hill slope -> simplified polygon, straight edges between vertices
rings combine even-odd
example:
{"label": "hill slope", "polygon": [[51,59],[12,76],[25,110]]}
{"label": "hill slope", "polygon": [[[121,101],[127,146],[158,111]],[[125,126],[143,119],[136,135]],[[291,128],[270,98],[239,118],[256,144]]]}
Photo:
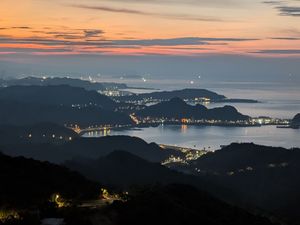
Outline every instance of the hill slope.
{"label": "hill slope", "polygon": [[255,216],[245,211],[227,204],[212,197],[206,193],[200,191],[192,187],[184,185],[168,185],[166,186],[156,186],[146,189],[142,189],[139,193],[126,203],[115,204],[113,207],[118,214],[116,224],[129,225],[141,224],[148,225],[158,224],[173,225],[180,225],[184,224],[191,225],[201,224],[210,225],[254,225],[268,225],[273,224],[266,219],[258,216]]}
{"label": "hill slope", "polygon": [[108,137],[96,138],[78,138],[61,145],[47,144],[37,144],[31,143],[23,144],[13,143],[9,144],[1,143],[0,139],[0,145],[3,152],[10,155],[21,155],[41,160],[48,160],[48,161],[61,163],[67,160],[69,160],[75,157],[80,157],[94,159],[104,156],[117,150],[121,150],[129,152],[142,158],[152,162],[160,162],[166,159],[171,155],[180,155],[181,153],[177,151],[160,148],[157,144],[153,143],[149,144],[140,138],[124,136],[106,136]]}
{"label": "hill slope", "polygon": [[90,82],[90,81],[73,78],[65,77],[49,77],[45,78],[33,77],[26,77],[21,79],[1,80],[0,78],[0,86],[30,86],[35,85],[40,86],[67,85],[75,87],[79,87],[83,88],[87,90],[94,90],[96,91],[110,89],[123,89],[127,88],[127,84],[111,83],[106,83]]}
{"label": "hill slope", "polygon": [[198,175],[207,177],[212,181],[222,185],[230,189],[238,195],[240,200],[244,204],[250,204],[294,221],[300,220],[300,209],[298,206],[300,199],[300,177],[298,173],[300,169],[300,149],[294,149],[290,150],[282,148],[269,147],[252,144],[231,144],[231,145],[213,153],[207,154],[195,161],[192,165],[191,171],[195,171],[194,167],[199,171]]}
{"label": "hill slope", "polygon": [[26,125],[31,125],[39,123],[45,123],[45,122],[58,124],[62,126],[66,125],[70,126],[76,124],[83,128],[91,126],[96,126],[109,124],[112,125],[128,125],[132,124],[132,121],[128,115],[100,108],[101,107],[90,106],[81,108],[62,105],[51,105],[46,102],[42,104],[36,103],[31,103],[17,102],[12,100],[6,99],[0,99],[1,108],[0,115],[0,124],[5,124],[21,126]]}
{"label": "hill slope", "polygon": [[167,101],[173,98],[178,97],[184,99],[206,98],[208,98],[212,100],[213,101],[218,101],[226,98],[225,96],[217,94],[217,93],[204,89],[185,89],[181,90],[169,91],[155,92],[142,94],[138,94],[127,96],[123,96],[118,98],[119,100],[124,101],[137,101],[145,99],[149,99],[163,101]]}
{"label": "hill slope", "polygon": [[295,116],[292,120],[291,125],[293,128],[299,128],[300,126],[300,113],[296,115]]}
{"label": "hill slope", "polygon": [[133,185],[149,185],[157,183],[165,184],[172,183],[183,183],[196,184],[197,182],[195,177],[195,182],[192,177],[186,176],[177,172],[171,170],[163,166],[158,163],[152,163],[145,160],[128,152],[122,151],[115,151],[105,156],[95,160],[84,160],[80,159],[66,162],[65,165],[69,168],[73,170],[77,171],[83,174],[87,177],[91,179],[96,181],[100,181],[108,185],[112,185],[116,187],[129,187]]}
{"label": "hill slope", "polygon": [[234,107],[230,106],[225,106],[221,108],[208,109],[202,105],[197,105],[195,106],[189,105],[179,98],[174,98],[169,101],[160,103],[155,105],[147,107],[142,110],[137,112],[136,114],[141,117],[169,118],[169,119],[174,118],[178,119],[187,118],[191,118],[201,120],[201,119],[216,120],[234,120],[232,121],[241,120],[246,120],[250,117],[240,114]]}
{"label": "hill slope", "polygon": [[114,109],[117,104],[112,100],[106,96],[102,95],[95,91],[88,91],[82,88],[68,86],[66,85],[61,85],[59,86],[13,86],[5,88],[0,88],[0,99],[14,101],[23,103],[42,104],[52,105],[67,106],[69,107],[74,106],[79,106],[83,107],[90,106],[96,106],[105,109]]}
{"label": "hill slope", "polygon": [[0,191],[0,208],[4,207],[27,208],[47,202],[52,194],[58,193],[67,198],[80,198],[93,197],[97,195],[99,191],[99,186],[97,183],[89,181],[78,173],[72,172],[68,169],[64,167],[52,164],[46,162],[42,162],[22,157],[15,157],[15,158],[4,155],[0,152],[0,176],[1,180]]}
{"label": "hill slope", "polygon": [[8,145],[12,143],[16,144],[17,143],[60,143],[64,142],[69,141],[75,138],[79,138],[78,134],[72,130],[56,124],[52,123],[41,123],[37,124],[34,124],[30,126],[24,126],[4,125],[0,125],[0,134],[1,138],[0,145]]}

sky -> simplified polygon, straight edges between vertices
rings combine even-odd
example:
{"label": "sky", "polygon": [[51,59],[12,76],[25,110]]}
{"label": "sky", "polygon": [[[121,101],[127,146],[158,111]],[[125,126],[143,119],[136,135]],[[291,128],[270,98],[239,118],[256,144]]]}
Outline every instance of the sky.
{"label": "sky", "polygon": [[0,76],[9,76],[32,73],[59,74],[74,74],[79,75],[85,73],[123,75],[149,74],[153,76],[177,77],[184,76],[195,76],[199,74],[216,79],[240,79],[285,80],[290,79],[300,80],[299,68],[300,58],[300,0],[147,0],[0,0]]}

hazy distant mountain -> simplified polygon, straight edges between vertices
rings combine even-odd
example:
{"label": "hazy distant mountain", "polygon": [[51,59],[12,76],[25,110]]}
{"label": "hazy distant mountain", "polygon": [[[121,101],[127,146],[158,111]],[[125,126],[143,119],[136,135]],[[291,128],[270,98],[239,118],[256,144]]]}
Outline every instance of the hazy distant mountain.
{"label": "hazy distant mountain", "polygon": [[147,107],[141,111],[137,111],[137,115],[141,117],[170,118],[182,119],[183,118],[191,118],[199,120],[203,119],[216,120],[223,120],[221,121],[230,120],[234,121],[239,120],[247,120],[250,118],[242,114],[237,111],[234,107],[230,106],[226,106],[219,108],[207,109],[204,105],[199,105],[193,106],[186,103],[181,99],[176,97],[171,99],[172,100],[164,102],[151,106]]}
{"label": "hazy distant mountain", "polygon": [[[94,106],[80,107],[74,107],[62,105],[53,105],[46,104],[52,101],[45,101],[44,104],[37,103],[33,103],[22,102],[20,94],[18,98],[21,102],[6,100],[0,98],[1,109],[0,112],[0,124],[7,124],[19,126],[28,125],[33,125],[33,124],[49,122],[58,124],[62,126],[67,125],[76,124],[83,128],[91,126],[96,126],[108,124],[113,125],[128,125],[132,124],[132,121],[128,115],[121,113],[115,112],[98,107]],[[53,101],[57,101],[54,98]],[[1,97],[1,90],[0,95]]]}
{"label": "hazy distant mountain", "polygon": [[0,101],[2,109],[0,112],[0,124],[8,124],[21,126],[47,122],[70,126],[78,125],[82,128],[93,127],[101,125],[132,125],[132,120],[128,115],[114,111],[118,104],[109,98],[94,91],[88,91],[82,88],[72,87],[65,85],[60,86],[13,86],[0,89]]}
{"label": "hazy distant mountain", "polygon": [[220,95],[214,92],[204,89],[182,89],[184,90],[166,91],[156,92],[140,94],[136,94],[128,96],[123,96],[118,98],[119,100],[124,101],[136,101],[146,99],[150,99],[150,97],[153,101],[155,99],[165,101],[169,100],[173,98],[178,97],[184,99],[206,98],[208,98],[212,100],[213,101],[217,101],[227,98],[223,95]]}
{"label": "hazy distant mountain", "polygon": [[110,89],[126,89],[127,85],[126,84],[116,83],[105,83],[91,82],[87,80],[83,80],[74,78],[62,77],[48,77],[44,78],[34,77],[26,77],[24,78],[17,79],[1,80],[0,78],[0,86],[34,86],[32,85],[41,86],[52,86],[63,85],[67,85],[75,87],[79,87],[83,88],[87,90],[94,90],[96,91]]}
{"label": "hazy distant mountain", "polygon": [[298,114],[293,118],[291,122],[291,126],[294,128],[299,128],[300,126],[300,113]]}
{"label": "hazy distant mountain", "polygon": [[156,92],[140,94],[135,94],[126,96],[114,97],[118,100],[122,102],[131,102],[135,101],[152,102],[157,102],[168,101],[173,98],[177,97],[188,101],[205,101],[216,102],[234,102],[253,103],[257,103],[257,101],[256,100],[246,99],[230,99],[226,98],[226,96],[215,93],[215,92],[204,89],[181,89],[183,90],[165,91]]}
{"label": "hazy distant mountain", "polygon": [[114,101],[107,97],[102,95],[95,91],[88,91],[82,88],[68,86],[66,85],[62,85],[58,86],[13,86],[5,88],[0,88],[0,100],[9,100],[24,103],[44,104],[51,105],[83,107],[90,106],[94,106],[99,107],[105,109],[114,109],[117,105]]}

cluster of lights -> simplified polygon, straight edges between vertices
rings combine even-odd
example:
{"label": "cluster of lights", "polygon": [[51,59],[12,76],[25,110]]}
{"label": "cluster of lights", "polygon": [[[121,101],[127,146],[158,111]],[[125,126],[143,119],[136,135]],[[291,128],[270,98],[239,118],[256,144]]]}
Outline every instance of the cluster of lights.
{"label": "cluster of lights", "polygon": [[[137,100],[128,100],[124,102],[138,105],[156,104],[169,101],[169,99],[163,99],[158,98],[148,97],[149,98],[144,98]],[[198,104],[206,104],[211,102],[211,99],[206,97],[193,97],[195,98],[190,98],[182,99],[186,102],[194,104],[200,103]]]}
{"label": "cluster of lights", "polygon": [[4,223],[9,219],[13,218],[14,219],[20,219],[20,216],[18,212],[14,210],[0,210],[0,220],[1,224],[3,221]]}
{"label": "cluster of lights", "polygon": [[107,135],[109,135],[110,131],[113,129],[130,127],[132,125],[126,124],[128,125],[119,125],[121,124],[113,125],[107,125],[109,124],[103,125],[92,125],[85,128],[80,128],[79,125],[73,125],[71,124],[70,126],[66,125],[65,126],[70,129],[71,129],[77,133],[77,134],[81,134],[86,133],[89,135],[87,136],[98,136],[98,132],[100,132],[100,137],[101,136],[103,136],[101,133],[102,131],[104,134],[105,137]]}
{"label": "cluster of lights", "polygon": [[257,118],[251,118],[250,123],[254,124],[263,125],[288,125],[290,124],[290,120],[284,119],[273,118],[265,117],[259,117]]}
{"label": "cluster of lights", "polygon": [[79,108],[77,109],[86,108],[92,106],[99,106],[95,103],[90,102],[87,104],[72,104],[71,107],[74,108]]}
{"label": "cluster of lights", "polygon": [[60,195],[61,194],[56,193],[54,194],[50,197],[50,202],[56,203],[54,204],[59,208],[67,207],[71,205]]}
{"label": "cluster of lights", "polygon": [[[66,139],[70,141],[72,140],[72,137],[71,136],[67,137],[61,136],[63,135],[58,136],[54,134],[53,133],[50,137],[53,139],[57,139],[56,138],[61,140]],[[34,137],[33,134],[29,133],[28,136],[29,139],[32,139]],[[44,138],[48,137],[44,134],[43,135],[39,135],[42,136]]]}
{"label": "cluster of lights", "polygon": [[201,157],[208,152],[204,150],[199,150],[188,148],[181,147],[175,146],[164,145],[160,145],[161,148],[164,149],[172,149],[179,152],[184,153],[184,157],[183,158],[174,156],[172,155],[167,159],[161,163],[162,165],[177,164],[183,164],[187,165],[191,163],[190,162],[194,161]]}
{"label": "cluster of lights", "polygon": [[204,119],[200,119],[200,120],[188,118],[182,118],[180,119],[176,118],[156,117],[135,117],[138,122],[139,120],[139,123],[146,124],[156,124],[165,123],[180,124],[201,125],[205,124],[218,125],[252,125],[249,120],[238,120],[234,121],[228,120],[224,120]]}

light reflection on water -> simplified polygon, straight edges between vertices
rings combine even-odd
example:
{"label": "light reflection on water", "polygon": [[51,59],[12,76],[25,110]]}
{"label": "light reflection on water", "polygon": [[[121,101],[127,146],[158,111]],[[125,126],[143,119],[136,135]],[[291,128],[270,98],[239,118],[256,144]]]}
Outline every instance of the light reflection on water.
{"label": "light reflection on water", "polygon": [[[220,127],[188,126],[162,126],[154,128],[135,129],[120,131],[110,131],[110,134],[98,133],[91,133],[90,136],[121,135],[137,136],[149,142],[153,142],[193,148],[204,148],[219,149],[220,145],[226,145],[235,142],[253,142],[258,144],[274,146],[291,147],[300,147],[300,130],[286,129],[279,129],[274,126],[252,127]],[[205,106],[210,108],[215,107],[219,107],[225,105],[234,105],[241,113],[252,116],[268,116],[278,118],[285,118],[289,119],[300,112],[300,89],[298,83],[278,83],[246,82],[218,82],[202,83],[191,85],[185,81],[177,81],[169,80],[165,82],[159,82],[154,85],[151,82],[144,87],[155,87],[164,90],[170,90],[186,88],[202,88],[211,90],[224,95],[230,98],[242,98],[253,99],[261,101],[263,103],[247,104],[243,103],[210,104]],[[136,86],[142,86],[139,82]]]}
{"label": "light reflection on water", "polygon": [[[290,119],[298,113],[300,113],[300,91],[299,84],[295,83],[252,82],[202,82],[192,85],[185,81],[179,81],[169,80],[168,82],[164,82],[152,84],[150,82],[147,87],[153,87],[159,88],[162,90],[171,90],[187,88],[201,88],[211,90],[230,98],[237,98],[252,99],[260,101],[262,103],[252,104],[238,103],[210,104],[205,106],[210,108],[214,107],[218,107],[226,105],[233,105],[241,112],[247,115],[255,117],[256,116],[267,116],[279,118]],[[140,86],[142,84],[135,84],[136,86]]]}
{"label": "light reflection on water", "polygon": [[[185,125],[181,126],[173,125],[167,125],[169,126],[149,127],[151,128],[134,129],[119,131],[121,130],[111,130],[109,135],[120,135],[137,136],[149,142],[155,142],[161,144],[177,145],[185,147],[203,149],[203,148],[215,150],[220,148],[220,145],[227,145],[233,142],[252,142],[263,145],[287,147],[287,148],[296,147],[300,147],[300,129],[297,130],[293,129],[280,129],[275,126],[251,127],[233,127],[201,126],[189,126]],[[90,135],[90,136],[97,137],[105,136],[104,134],[98,132]],[[89,134],[84,136],[89,137]]]}

